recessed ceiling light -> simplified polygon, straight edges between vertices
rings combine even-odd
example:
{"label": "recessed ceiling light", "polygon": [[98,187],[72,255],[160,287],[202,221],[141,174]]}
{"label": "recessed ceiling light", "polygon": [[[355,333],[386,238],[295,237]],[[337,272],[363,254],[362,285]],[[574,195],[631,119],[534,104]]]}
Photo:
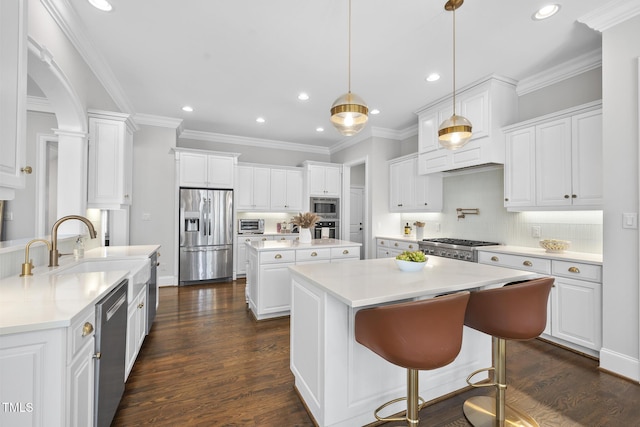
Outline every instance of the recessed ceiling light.
{"label": "recessed ceiling light", "polygon": [[554,15],[559,11],[560,7],[558,4],[552,4],[541,7],[532,17],[532,19],[537,20],[541,20],[546,19]]}
{"label": "recessed ceiling light", "polygon": [[111,4],[106,0],[88,0],[91,5],[98,9],[102,11],[108,12],[112,10],[113,8]]}
{"label": "recessed ceiling light", "polygon": [[440,79],[440,75],[436,73],[431,73],[424,79],[429,82],[434,82]]}
{"label": "recessed ceiling light", "polygon": [[322,127],[317,127],[316,130],[316,132],[323,132],[324,130],[324,128]]}
{"label": "recessed ceiling light", "polygon": [[380,110],[376,109],[372,109],[371,111],[370,109],[370,114],[372,115],[376,115],[380,113]]}
{"label": "recessed ceiling light", "polygon": [[303,92],[299,94],[298,97],[299,100],[305,101],[309,99],[309,95],[306,93]]}
{"label": "recessed ceiling light", "polygon": [[193,112],[193,108],[192,107],[187,105],[188,106],[183,106],[182,109],[183,111],[188,112]]}
{"label": "recessed ceiling light", "polygon": [[262,117],[258,117],[256,120],[257,123],[264,123],[267,121]]}

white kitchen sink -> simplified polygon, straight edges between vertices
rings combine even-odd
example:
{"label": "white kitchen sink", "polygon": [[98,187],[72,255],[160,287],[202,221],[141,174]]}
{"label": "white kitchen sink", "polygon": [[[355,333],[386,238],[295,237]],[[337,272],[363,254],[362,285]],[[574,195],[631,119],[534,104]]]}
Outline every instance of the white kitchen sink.
{"label": "white kitchen sink", "polygon": [[150,278],[150,260],[137,258],[135,259],[84,259],[76,263],[54,269],[50,274],[60,275],[96,272],[115,271],[119,270],[128,271],[127,279],[129,280],[128,293],[128,300],[131,301],[137,294],[142,287],[145,286]]}

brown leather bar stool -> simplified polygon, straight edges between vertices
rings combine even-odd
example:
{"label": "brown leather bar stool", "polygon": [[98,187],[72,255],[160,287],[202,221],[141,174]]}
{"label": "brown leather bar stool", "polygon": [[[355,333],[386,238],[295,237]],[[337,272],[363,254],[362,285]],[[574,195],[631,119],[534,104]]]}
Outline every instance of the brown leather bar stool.
{"label": "brown leather bar stool", "polygon": [[[547,301],[554,279],[549,277],[530,280],[508,284],[503,287],[472,292],[468,304],[465,319],[465,325],[492,336],[493,356],[493,367],[474,371],[467,379],[468,384],[477,387],[496,386],[496,397],[484,396],[476,396],[466,400],[463,407],[466,418],[474,427],[521,426],[540,426],[532,417],[513,407],[505,404],[506,387],[506,340],[528,340],[538,337],[545,329],[547,317]],[[473,384],[469,381],[476,373],[493,370],[493,383]]]}
{"label": "brown leather bar stool", "polygon": [[[454,294],[430,299],[364,309],[357,312],[355,318],[355,340],[386,360],[396,365],[407,369],[407,397],[398,398],[386,403],[375,410],[374,415],[379,421],[407,421],[408,425],[417,426],[419,422],[419,411],[424,405],[424,401],[418,394],[418,370],[432,370],[449,364],[458,356],[461,347],[463,326],[466,307],[470,292],[461,292]],[[387,406],[407,399],[406,417],[401,418],[382,418],[377,414]]]}

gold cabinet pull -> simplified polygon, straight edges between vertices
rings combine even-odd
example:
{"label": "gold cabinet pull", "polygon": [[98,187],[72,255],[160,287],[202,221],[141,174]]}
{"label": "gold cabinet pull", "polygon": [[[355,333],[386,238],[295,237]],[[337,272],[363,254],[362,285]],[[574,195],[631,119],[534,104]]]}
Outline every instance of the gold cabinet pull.
{"label": "gold cabinet pull", "polygon": [[312,258],[313,257],[317,256],[317,254],[315,251],[311,253]]}
{"label": "gold cabinet pull", "polygon": [[344,255],[349,254],[349,252],[346,248],[344,251],[343,249],[343,254],[346,254]]}
{"label": "gold cabinet pull", "polygon": [[88,335],[92,333],[94,329],[93,325],[89,322],[87,322],[83,325],[82,334],[83,337]]}
{"label": "gold cabinet pull", "polygon": [[410,244],[409,247],[409,249],[412,249],[413,247],[414,246]]}
{"label": "gold cabinet pull", "polygon": [[393,245],[397,247],[400,245],[397,243],[397,242]]}
{"label": "gold cabinet pull", "polygon": [[524,261],[523,264],[524,266],[531,267],[533,265],[532,262],[527,260],[528,261]]}
{"label": "gold cabinet pull", "polygon": [[580,271],[578,267],[570,267],[569,269],[568,267],[568,271],[572,273],[580,273]]}
{"label": "gold cabinet pull", "polygon": [[144,303],[139,303],[137,307],[140,309],[142,309],[144,307]]}
{"label": "gold cabinet pull", "polygon": [[266,241],[267,239],[268,238],[264,237],[263,236],[262,241]]}
{"label": "gold cabinet pull", "polygon": [[33,170],[31,166],[25,166],[20,169],[21,171],[22,172],[26,174],[30,174],[34,171]]}
{"label": "gold cabinet pull", "polygon": [[498,260],[500,259],[496,256],[492,256],[490,260],[496,262],[500,261]]}
{"label": "gold cabinet pull", "polygon": [[273,257],[276,259],[281,259],[282,257],[282,255],[281,254],[277,254]]}

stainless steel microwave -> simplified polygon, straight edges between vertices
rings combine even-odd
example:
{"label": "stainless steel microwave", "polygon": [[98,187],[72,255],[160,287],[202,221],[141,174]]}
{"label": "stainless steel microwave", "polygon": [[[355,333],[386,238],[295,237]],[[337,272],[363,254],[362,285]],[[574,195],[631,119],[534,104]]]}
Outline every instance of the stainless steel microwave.
{"label": "stainless steel microwave", "polygon": [[339,215],[339,198],[310,197],[310,211],[317,214],[324,219],[337,219]]}
{"label": "stainless steel microwave", "polygon": [[263,219],[238,219],[238,234],[264,234],[264,228],[265,220]]}

